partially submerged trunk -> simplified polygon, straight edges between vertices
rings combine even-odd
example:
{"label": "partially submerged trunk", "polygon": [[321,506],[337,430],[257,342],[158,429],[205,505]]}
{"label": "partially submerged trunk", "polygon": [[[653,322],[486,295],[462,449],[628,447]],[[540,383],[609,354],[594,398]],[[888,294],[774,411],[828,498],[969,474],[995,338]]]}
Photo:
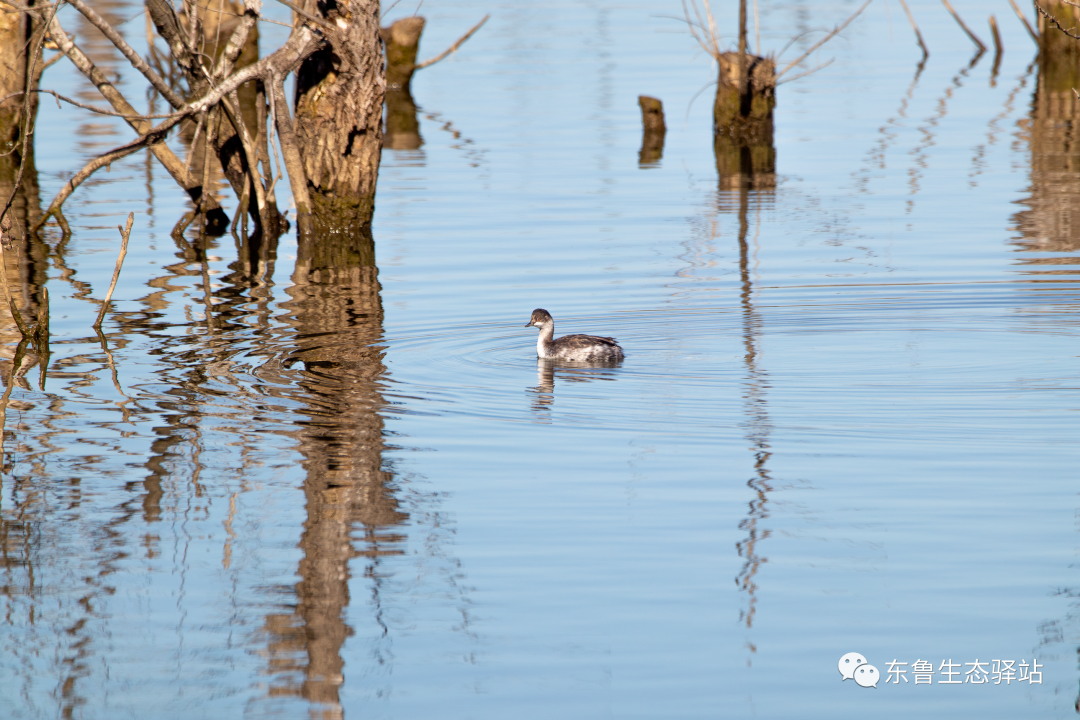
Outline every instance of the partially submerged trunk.
{"label": "partially submerged trunk", "polygon": [[758,188],[775,186],[776,158],[774,139],[773,111],[776,103],[776,66],[772,59],[746,54],[745,59],[745,82],[741,82],[740,54],[736,53],[725,53],[719,57],[719,78],[714,110],[714,148],[721,188],[733,188],[747,186]]}
{"label": "partially submerged trunk", "polygon": [[[7,234],[6,256],[7,281],[14,299],[24,317],[32,317],[36,314],[47,278],[48,247],[27,231],[40,215],[40,193],[34,157],[34,138],[30,138],[23,153],[24,130],[28,124],[33,128],[39,104],[37,94],[12,97],[0,106],[0,147],[6,154],[0,155],[0,212],[11,198],[12,204],[5,217],[10,228]],[[42,60],[38,56],[32,70],[30,64],[35,22],[29,14],[9,12],[0,14],[0,98],[38,86],[42,70]],[[6,342],[19,339],[20,335],[10,315],[6,302],[0,302],[0,317],[4,318],[0,339]]]}
{"label": "partially submerged trunk", "polygon": [[662,103],[659,99],[642,95],[637,99],[642,112],[643,136],[641,148],[639,152],[639,165],[643,167],[657,166],[662,158],[666,134],[666,126]]}
{"label": "partially submerged trunk", "polygon": [[776,103],[776,65],[772,59],[746,55],[746,85],[741,84],[740,57],[738,53],[729,52],[721,55],[718,62],[719,68],[716,97],[714,104],[714,132],[726,135],[734,140],[751,144],[773,143],[773,113]]}
{"label": "partially submerged trunk", "polygon": [[[23,131],[27,117],[33,123],[38,107],[38,96],[32,95],[28,98],[21,96],[10,97],[0,107],[0,152],[5,153],[0,156],[0,212],[14,191],[21,163],[25,165],[20,191],[13,200],[14,224],[20,237],[28,226],[30,208],[25,200],[30,196],[37,200],[38,193],[36,171],[33,158],[34,146],[33,138],[27,143],[25,161],[23,151]],[[33,79],[29,75],[30,45],[33,19],[26,13],[0,12],[0,98],[23,92],[29,87],[35,87],[41,72],[41,59],[37,61]],[[38,209],[38,202],[33,202],[34,209]]]}
{"label": "partially submerged trunk", "polygon": [[[1080,249],[1080,145],[1076,142],[1080,121],[1080,101],[1073,90],[1080,87],[1080,41],[1070,38],[1040,15],[1040,41],[1039,67],[1029,130],[1026,134],[1030,151],[1030,196],[1018,202],[1027,207],[1014,216],[1020,237],[1016,242],[1025,249],[1038,252],[1073,253]],[[1080,25],[1080,10],[1056,0],[1039,3],[1067,29]],[[1054,264],[1049,260],[1040,260],[1041,263]]]}
{"label": "partially submerged trunk", "polygon": [[384,147],[396,150],[414,150],[420,148],[423,143],[419,130],[416,105],[411,95],[410,83],[415,70],[419,42],[425,23],[425,18],[414,16],[398,20],[388,27],[381,29],[381,35],[386,51],[386,90],[385,103],[386,109]]}
{"label": "partially submerged trunk", "polygon": [[[373,216],[375,194],[382,142],[382,110],[386,85],[380,36],[378,0],[316,3],[308,0],[307,11],[318,14],[338,29],[326,32],[330,47],[322,49],[305,60],[296,72],[296,140],[308,184],[316,242],[327,242],[334,234],[353,239],[358,228],[369,227]],[[354,239],[345,242],[352,246]]]}

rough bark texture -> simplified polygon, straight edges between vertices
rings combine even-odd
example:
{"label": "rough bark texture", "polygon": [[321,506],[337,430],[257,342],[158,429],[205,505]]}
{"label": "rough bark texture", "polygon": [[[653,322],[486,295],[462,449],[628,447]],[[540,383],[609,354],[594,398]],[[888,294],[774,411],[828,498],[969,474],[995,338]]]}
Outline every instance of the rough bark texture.
{"label": "rough bark texture", "polygon": [[[1021,238],[1016,242],[1031,251],[1062,253],[1080,251],[1080,103],[1072,88],[1080,88],[1080,41],[1068,37],[1040,16],[1040,41],[1039,70],[1031,120],[1026,122],[1031,161],[1029,196],[1020,202],[1028,208],[1014,215]],[[1067,29],[1080,26],[1080,9],[1052,0],[1039,3]],[[1041,258],[1027,261],[1033,264],[1053,263],[1057,258]]]}
{"label": "rough bark texture", "polygon": [[[26,110],[32,125],[38,110],[38,97],[32,94],[27,105],[22,96],[10,99],[0,106],[0,153],[8,153],[0,157],[0,211],[15,190],[20,164],[23,163],[23,175],[10,210],[12,247],[6,252],[7,282],[24,318],[36,314],[37,300],[46,281],[48,247],[26,232],[40,214],[40,194],[34,156],[34,138],[27,144],[25,160],[22,152],[23,132]],[[0,13],[0,97],[37,86],[41,75],[41,59],[37,62],[31,78],[29,62],[29,49],[34,23],[26,13]],[[0,301],[0,342],[6,346],[20,337],[6,304]]]}
{"label": "rough bark texture", "polygon": [[771,59],[748,55],[746,93],[740,92],[740,57],[738,53],[723,53],[719,59],[719,70],[717,91],[714,106],[714,131],[719,134],[725,134],[734,139],[753,144],[773,141],[773,112],[776,102],[776,65]]}
{"label": "rough bark texture", "polygon": [[639,153],[639,165],[645,167],[658,165],[662,158],[666,132],[666,126],[662,103],[659,99],[647,96],[639,96],[638,101],[642,112],[643,132],[642,144]]}
{"label": "rough bark texture", "polygon": [[304,60],[296,76],[297,92],[295,118],[297,142],[309,186],[317,242],[327,242],[328,236],[355,237],[357,228],[368,227],[372,220],[382,141],[382,109],[386,86],[379,26],[379,0],[356,0],[341,2],[309,2],[307,9],[329,21],[337,29],[324,31],[330,46]]}
{"label": "rough bark texture", "polygon": [[726,53],[720,56],[718,86],[714,110],[714,148],[721,189],[745,186],[763,188],[775,186],[776,152],[774,142],[773,111],[775,107],[776,67],[771,59],[746,55],[747,66],[745,92],[740,93],[740,58],[738,53]]}
{"label": "rough bark texture", "polygon": [[415,68],[420,38],[425,24],[424,18],[416,16],[402,19],[381,30],[381,35],[386,51],[386,82],[384,147],[396,150],[416,150],[424,144],[419,129],[416,105],[411,95],[410,84]]}

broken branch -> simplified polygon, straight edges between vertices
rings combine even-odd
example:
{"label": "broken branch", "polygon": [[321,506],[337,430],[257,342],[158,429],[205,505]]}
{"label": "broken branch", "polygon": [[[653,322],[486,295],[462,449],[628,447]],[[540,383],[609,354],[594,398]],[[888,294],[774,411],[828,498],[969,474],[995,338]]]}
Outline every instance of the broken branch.
{"label": "broken branch", "polygon": [[1036,30],[1032,26],[1022,12],[1014,0],[1009,0],[1010,4],[1025,27],[1028,33],[1037,45],[1039,41],[1039,36]]}
{"label": "broken branch", "polygon": [[123,261],[126,256],[128,243],[134,218],[134,213],[130,211],[125,228],[117,227],[122,236],[122,242],[109,289],[102,304],[97,318],[92,327],[96,330],[100,329],[103,320],[119,277]]}
{"label": "broken branch", "polygon": [[479,23],[478,23],[451,45],[449,48],[439,55],[433,58],[416,65],[415,69],[423,69],[440,61],[455,51],[477,31],[486,23],[491,15],[485,15]]}
{"label": "broken branch", "polygon": [[965,24],[957,13],[952,7],[948,0],[941,0],[947,10],[953,17],[962,29],[977,46],[981,52],[985,52],[986,46]]}

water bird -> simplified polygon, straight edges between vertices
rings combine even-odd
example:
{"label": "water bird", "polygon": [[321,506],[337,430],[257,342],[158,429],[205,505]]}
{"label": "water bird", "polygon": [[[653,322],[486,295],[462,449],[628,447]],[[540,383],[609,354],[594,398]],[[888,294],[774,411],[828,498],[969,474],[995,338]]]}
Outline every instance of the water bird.
{"label": "water bird", "polygon": [[581,334],[567,335],[554,341],[554,320],[548,311],[538,308],[533,311],[530,320],[524,327],[537,326],[540,330],[537,343],[537,355],[543,359],[577,362],[601,362],[621,361],[624,357],[624,352],[614,338]]}

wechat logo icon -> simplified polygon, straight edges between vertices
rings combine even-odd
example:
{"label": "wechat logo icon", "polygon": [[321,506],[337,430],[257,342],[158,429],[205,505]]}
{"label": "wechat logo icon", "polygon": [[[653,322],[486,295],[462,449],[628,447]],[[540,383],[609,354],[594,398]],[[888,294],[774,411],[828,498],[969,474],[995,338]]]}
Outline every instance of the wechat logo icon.
{"label": "wechat logo icon", "polygon": [[880,677],[879,670],[874,666],[869,664],[862,654],[852,652],[842,656],[838,663],[838,669],[842,677],[842,682],[852,678],[860,687],[876,687]]}

